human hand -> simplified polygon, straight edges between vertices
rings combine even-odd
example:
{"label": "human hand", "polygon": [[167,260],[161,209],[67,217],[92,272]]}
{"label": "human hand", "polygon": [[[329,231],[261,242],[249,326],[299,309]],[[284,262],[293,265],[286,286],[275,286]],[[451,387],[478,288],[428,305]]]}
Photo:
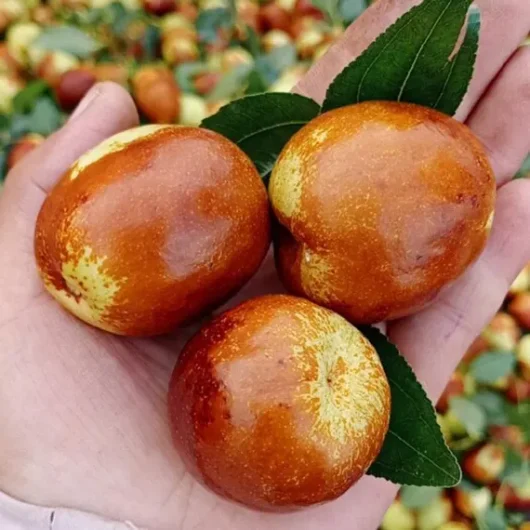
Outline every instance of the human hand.
{"label": "human hand", "polygon": [[[20,163],[9,176],[0,200],[0,361],[1,439],[0,490],[34,504],[77,508],[154,529],[254,530],[375,529],[398,488],[380,479],[365,477],[336,502],[292,514],[273,515],[254,512],[230,503],[206,491],[189,476],[172,445],[166,415],[167,384],[179,348],[192,329],[183,330],[178,337],[141,340],[115,337],[88,327],[63,311],[44,291],[36,271],[33,254],[33,233],[36,216],[46,194],[69,165],[84,152],[113,133],[137,124],[136,110],[129,96],[116,85],[97,85],[68,124]],[[475,78],[457,117],[466,121],[487,147],[500,186],[491,240],[481,259],[428,309],[409,318],[389,324],[387,332],[408,359],[434,401],[438,397],[465,350],[498,308],[511,281],[530,258],[530,240],[527,233],[530,222],[530,181],[507,182],[530,149],[530,47],[514,52],[530,28],[530,5],[522,0],[482,0],[483,28]],[[304,79],[297,90],[320,101],[330,80],[398,16],[410,8],[412,2],[380,0],[349,28],[346,35]],[[238,301],[258,293],[281,291],[270,256],[257,275],[238,297]]]}

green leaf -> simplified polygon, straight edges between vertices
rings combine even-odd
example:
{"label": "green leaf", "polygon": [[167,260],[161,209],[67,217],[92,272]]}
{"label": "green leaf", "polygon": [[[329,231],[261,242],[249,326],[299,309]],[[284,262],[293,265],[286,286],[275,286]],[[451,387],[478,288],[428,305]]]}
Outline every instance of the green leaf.
{"label": "green leaf", "polygon": [[493,507],[489,507],[488,509],[481,514],[477,516],[477,524],[480,530],[506,530],[507,526],[507,523],[503,512],[497,508]]}
{"label": "green leaf", "polygon": [[102,45],[92,37],[78,28],[66,25],[64,26],[54,26],[45,28],[34,42],[34,46],[50,50],[58,50],[72,54],[80,58],[87,58],[96,52],[101,49]]}
{"label": "green leaf", "polygon": [[385,478],[395,483],[420,486],[450,487],[458,484],[462,477],[461,469],[455,457],[446,444],[437,421],[434,408],[412,370],[395,346],[389,342],[387,338],[375,328],[364,327],[360,329],[372,344],[378,353],[390,384],[392,399],[392,407],[389,430],[381,452],[368,471],[372,475]]}
{"label": "green leaf", "polygon": [[5,177],[7,173],[6,163],[7,161],[8,151],[8,147],[6,146],[0,146],[0,183],[2,182]]}
{"label": "green leaf", "polygon": [[29,82],[15,97],[13,103],[14,112],[19,113],[25,113],[31,111],[37,99],[43,94],[50,91],[49,85],[45,82],[40,80]]}
{"label": "green leaf", "polygon": [[240,44],[244,47],[250,52],[253,57],[259,56],[261,52],[261,43],[260,38],[255,30],[250,26],[246,25],[245,29],[247,36],[245,40]]}
{"label": "green leaf", "polygon": [[508,422],[508,418],[506,408],[506,401],[500,394],[492,391],[482,390],[473,395],[469,399],[483,410],[489,425],[506,425]]}
{"label": "green leaf", "polygon": [[252,95],[259,94],[263,93],[267,91],[268,85],[258,71],[254,69],[249,75],[247,81],[247,86],[245,91],[245,95]]}
{"label": "green leaf", "polygon": [[442,489],[438,487],[403,486],[400,491],[400,500],[408,509],[418,509],[428,505],[441,495]]}
{"label": "green leaf", "polygon": [[481,438],[483,435],[487,425],[487,420],[486,415],[483,409],[469,399],[460,397],[454,397],[450,399],[450,409],[456,416],[464,426],[471,437],[477,439]]}
{"label": "green leaf", "polygon": [[506,352],[485,352],[471,363],[469,368],[470,372],[474,377],[478,383],[490,384],[508,375],[514,371],[516,363],[516,359],[514,355]]}
{"label": "green leaf", "polygon": [[60,126],[61,120],[60,111],[50,98],[40,98],[36,103],[32,113],[28,116],[30,120],[30,131],[41,134],[45,136],[49,135],[53,132]]}
{"label": "green leaf", "polygon": [[326,16],[328,20],[331,24],[338,25],[342,22],[340,10],[339,5],[339,0],[311,0],[311,3]]}
{"label": "green leaf", "polygon": [[196,27],[200,40],[207,43],[211,43],[217,40],[219,30],[230,28],[233,24],[233,15],[231,9],[223,8],[215,8],[201,11],[196,22]]}
{"label": "green leaf", "polygon": [[297,55],[296,48],[292,45],[288,44],[288,45],[280,47],[272,51],[268,54],[258,57],[255,62],[255,69],[262,77],[267,85],[270,85],[277,80],[281,73],[287,68],[295,64],[297,60]]}
{"label": "green leaf", "polygon": [[249,64],[242,64],[237,66],[227,73],[221,78],[207,98],[210,101],[219,101],[225,99],[230,99],[237,95],[244,87],[251,71],[252,71],[253,66]]}
{"label": "green leaf", "polygon": [[508,418],[508,422],[513,425],[520,427],[522,431],[527,443],[530,443],[530,401],[526,401],[517,405],[506,404],[505,406]]}
{"label": "green leaf", "polygon": [[201,62],[190,62],[188,63],[183,63],[175,67],[174,72],[174,76],[179,87],[185,92],[195,92],[195,88],[193,84],[193,78],[197,75],[208,71],[206,64]]}
{"label": "green leaf", "polygon": [[380,100],[403,101],[443,109],[458,106],[470,81],[476,54],[471,53],[473,37],[477,28],[476,23],[478,14],[473,17],[474,23],[468,31],[467,48],[452,58],[472,0],[425,0],[422,4],[411,9],[377,39],[355,60],[338,75],[328,89],[323,107],[324,111],[367,100]]}
{"label": "green leaf", "polygon": [[529,154],[524,162],[522,166],[517,174],[517,177],[521,178],[522,177],[527,177],[530,173],[530,154]]}
{"label": "green leaf", "polygon": [[339,3],[339,11],[342,18],[348,24],[355,20],[367,7],[367,0],[341,0]]}
{"label": "green leaf", "polygon": [[512,526],[516,526],[516,527],[527,521],[527,515],[523,513],[513,512],[507,512],[506,515],[506,519],[508,524]]}
{"label": "green leaf", "polygon": [[148,24],[145,29],[145,32],[142,38],[142,43],[143,55],[145,59],[150,60],[154,60],[157,56],[160,39],[160,29],[153,24]]}
{"label": "green leaf", "polygon": [[265,177],[271,170],[280,152],[289,139],[303,126],[319,114],[320,108],[316,102],[303,96],[289,93],[267,93],[243,97],[221,108],[219,112],[203,121],[202,126],[220,133],[234,142],[251,158],[261,175]]}
{"label": "green leaf", "polygon": [[466,93],[473,74],[476,58],[478,50],[480,29],[481,25],[480,12],[476,6],[472,6],[469,16],[464,40],[460,49],[457,54],[451,62],[447,72],[447,77],[434,108],[449,115],[454,115],[458,108]]}

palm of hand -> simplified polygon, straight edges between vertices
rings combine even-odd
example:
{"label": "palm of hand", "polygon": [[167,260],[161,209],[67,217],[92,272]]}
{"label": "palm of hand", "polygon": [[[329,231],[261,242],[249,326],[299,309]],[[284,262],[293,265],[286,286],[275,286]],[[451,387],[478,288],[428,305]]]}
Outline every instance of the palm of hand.
{"label": "palm of hand", "polygon": [[[116,86],[102,86],[91,106],[22,163],[10,176],[0,202],[0,289],[4,302],[0,308],[0,398],[3,404],[0,451],[5,457],[0,472],[0,490],[33,503],[77,508],[155,528],[203,529],[276,528],[375,528],[396,490],[392,485],[366,477],[341,499],[322,507],[292,515],[273,516],[249,511],[221,500],[203,489],[187,474],[171,443],[166,416],[167,384],[180,346],[193,330],[187,329],[176,338],[137,340],[119,338],[93,330],[66,314],[42,289],[36,273],[32,253],[32,230],[44,193],[75,158],[106,136],[135,124],[136,116],[129,98]],[[389,326],[389,333],[407,357],[435,400],[462,353],[499,305],[509,282],[530,257],[530,246],[524,230],[530,223],[530,188],[526,182],[505,184],[499,192],[496,218],[491,240],[481,260],[433,305],[421,313]],[[530,27],[530,8],[515,0],[504,0],[494,8],[485,0],[483,4],[485,38],[476,77],[460,114],[487,145],[500,184],[506,182],[530,147],[524,132],[530,117],[530,98],[527,92],[530,50],[524,50],[509,58]],[[302,82],[300,90],[319,99],[332,77],[377,34],[409,6],[395,7],[392,2],[380,2],[351,28],[347,37]],[[280,291],[270,258],[237,300],[259,293]],[[500,20],[511,29],[509,36],[499,34]],[[502,72],[485,95],[481,94],[503,67]],[[364,42],[353,39],[353,32],[364,32]],[[106,120],[110,110],[116,119]]]}

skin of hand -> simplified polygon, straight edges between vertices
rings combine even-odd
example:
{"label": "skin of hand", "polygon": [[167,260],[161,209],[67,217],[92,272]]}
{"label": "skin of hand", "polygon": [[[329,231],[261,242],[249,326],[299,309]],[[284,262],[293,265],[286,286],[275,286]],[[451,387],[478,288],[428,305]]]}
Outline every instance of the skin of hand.
{"label": "skin of hand", "polygon": [[[11,496],[38,505],[81,509],[151,529],[170,530],[270,530],[375,529],[396,493],[397,486],[373,477],[364,477],[348,493],[332,503],[291,514],[275,515],[254,512],[226,501],[205,490],[189,476],[172,446],[166,416],[166,394],[169,377],[179,348],[193,330],[183,330],[177,338],[166,337],[155,340],[122,339],[91,329],[65,312],[43,290],[34,264],[33,241],[35,219],[46,194],[73,161],[104,138],[139,123],[130,95],[114,84],[95,85],[67,124],[21,162],[8,177],[0,199],[0,429],[0,489]],[[486,146],[500,186],[491,240],[481,258],[429,308],[411,317],[388,324],[387,333],[406,356],[433,400],[437,399],[469,344],[498,309],[512,280],[530,258],[530,181],[509,181],[530,149],[530,47],[516,49],[530,30],[530,3],[525,0],[478,0],[484,21],[475,76],[457,117],[467,123]],[[321,101],[331,79],[399,16],[419,1],[379,0],[348,29],[345,35],[307,75],[295,90]],[[231,304],[259,293],[281,292],[270,255],[258,274]]]}

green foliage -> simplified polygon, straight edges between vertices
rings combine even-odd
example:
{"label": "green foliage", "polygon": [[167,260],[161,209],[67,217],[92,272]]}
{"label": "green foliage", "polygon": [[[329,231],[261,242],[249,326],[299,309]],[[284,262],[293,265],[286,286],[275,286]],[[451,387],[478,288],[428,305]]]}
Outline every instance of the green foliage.
{"label": "green foliage", "polygon": [[202,126],[222,134],[236,143],[251,159],[264,177],[270,172],[281,150],[294,133],[319,113],[320,107],[312,100],[299,95],[287,93],[269,93],[250,96],[237,100],[225,106],[216,114],[203,121]]}
{"label": "green foliage", "polygon": [[338,75],[328,89],[323,107],[324,111],[368,100],[385,100],[409,102],[439,109],[450,114],[454,113],[464,96],[470,81],[476,56],[480,19],[477,11],[470,17],[465,44],[456,56],[452,57],[472,0],[426,0],[421,4],[411,9],[372,43],[362,54]]}
{"label": "green foliage", "polygon": [[501,378],[505,377],[513,372],[516,364],[516,360],[515,355],[505,352],[486,352],[481,355],[472,362],[469,368],[471,375],[473,375],[477,383],[489,384],[493,383]]}
{"label": "green foliage", "polygon": [[360,328],[376,350],[381,360],[391,388],[392,406],[389,431],[380,454],[367,473],[401,484],[424,486],[449,487],[458,484],[462,477],[461,469],[455,457],[446,444],[436,419],[434,408],[411,368],[395,346],[381,333],[375,328]]}
{"label": "green foliage", "polygon": [[35,46],[43,49],[52,50],[57,50],[69,53],[83,59],[89,57],[102,48],[102,44],[80,29],[73,26],[63,25],[65,26],[52,26],[44,29],[34,42]]}

